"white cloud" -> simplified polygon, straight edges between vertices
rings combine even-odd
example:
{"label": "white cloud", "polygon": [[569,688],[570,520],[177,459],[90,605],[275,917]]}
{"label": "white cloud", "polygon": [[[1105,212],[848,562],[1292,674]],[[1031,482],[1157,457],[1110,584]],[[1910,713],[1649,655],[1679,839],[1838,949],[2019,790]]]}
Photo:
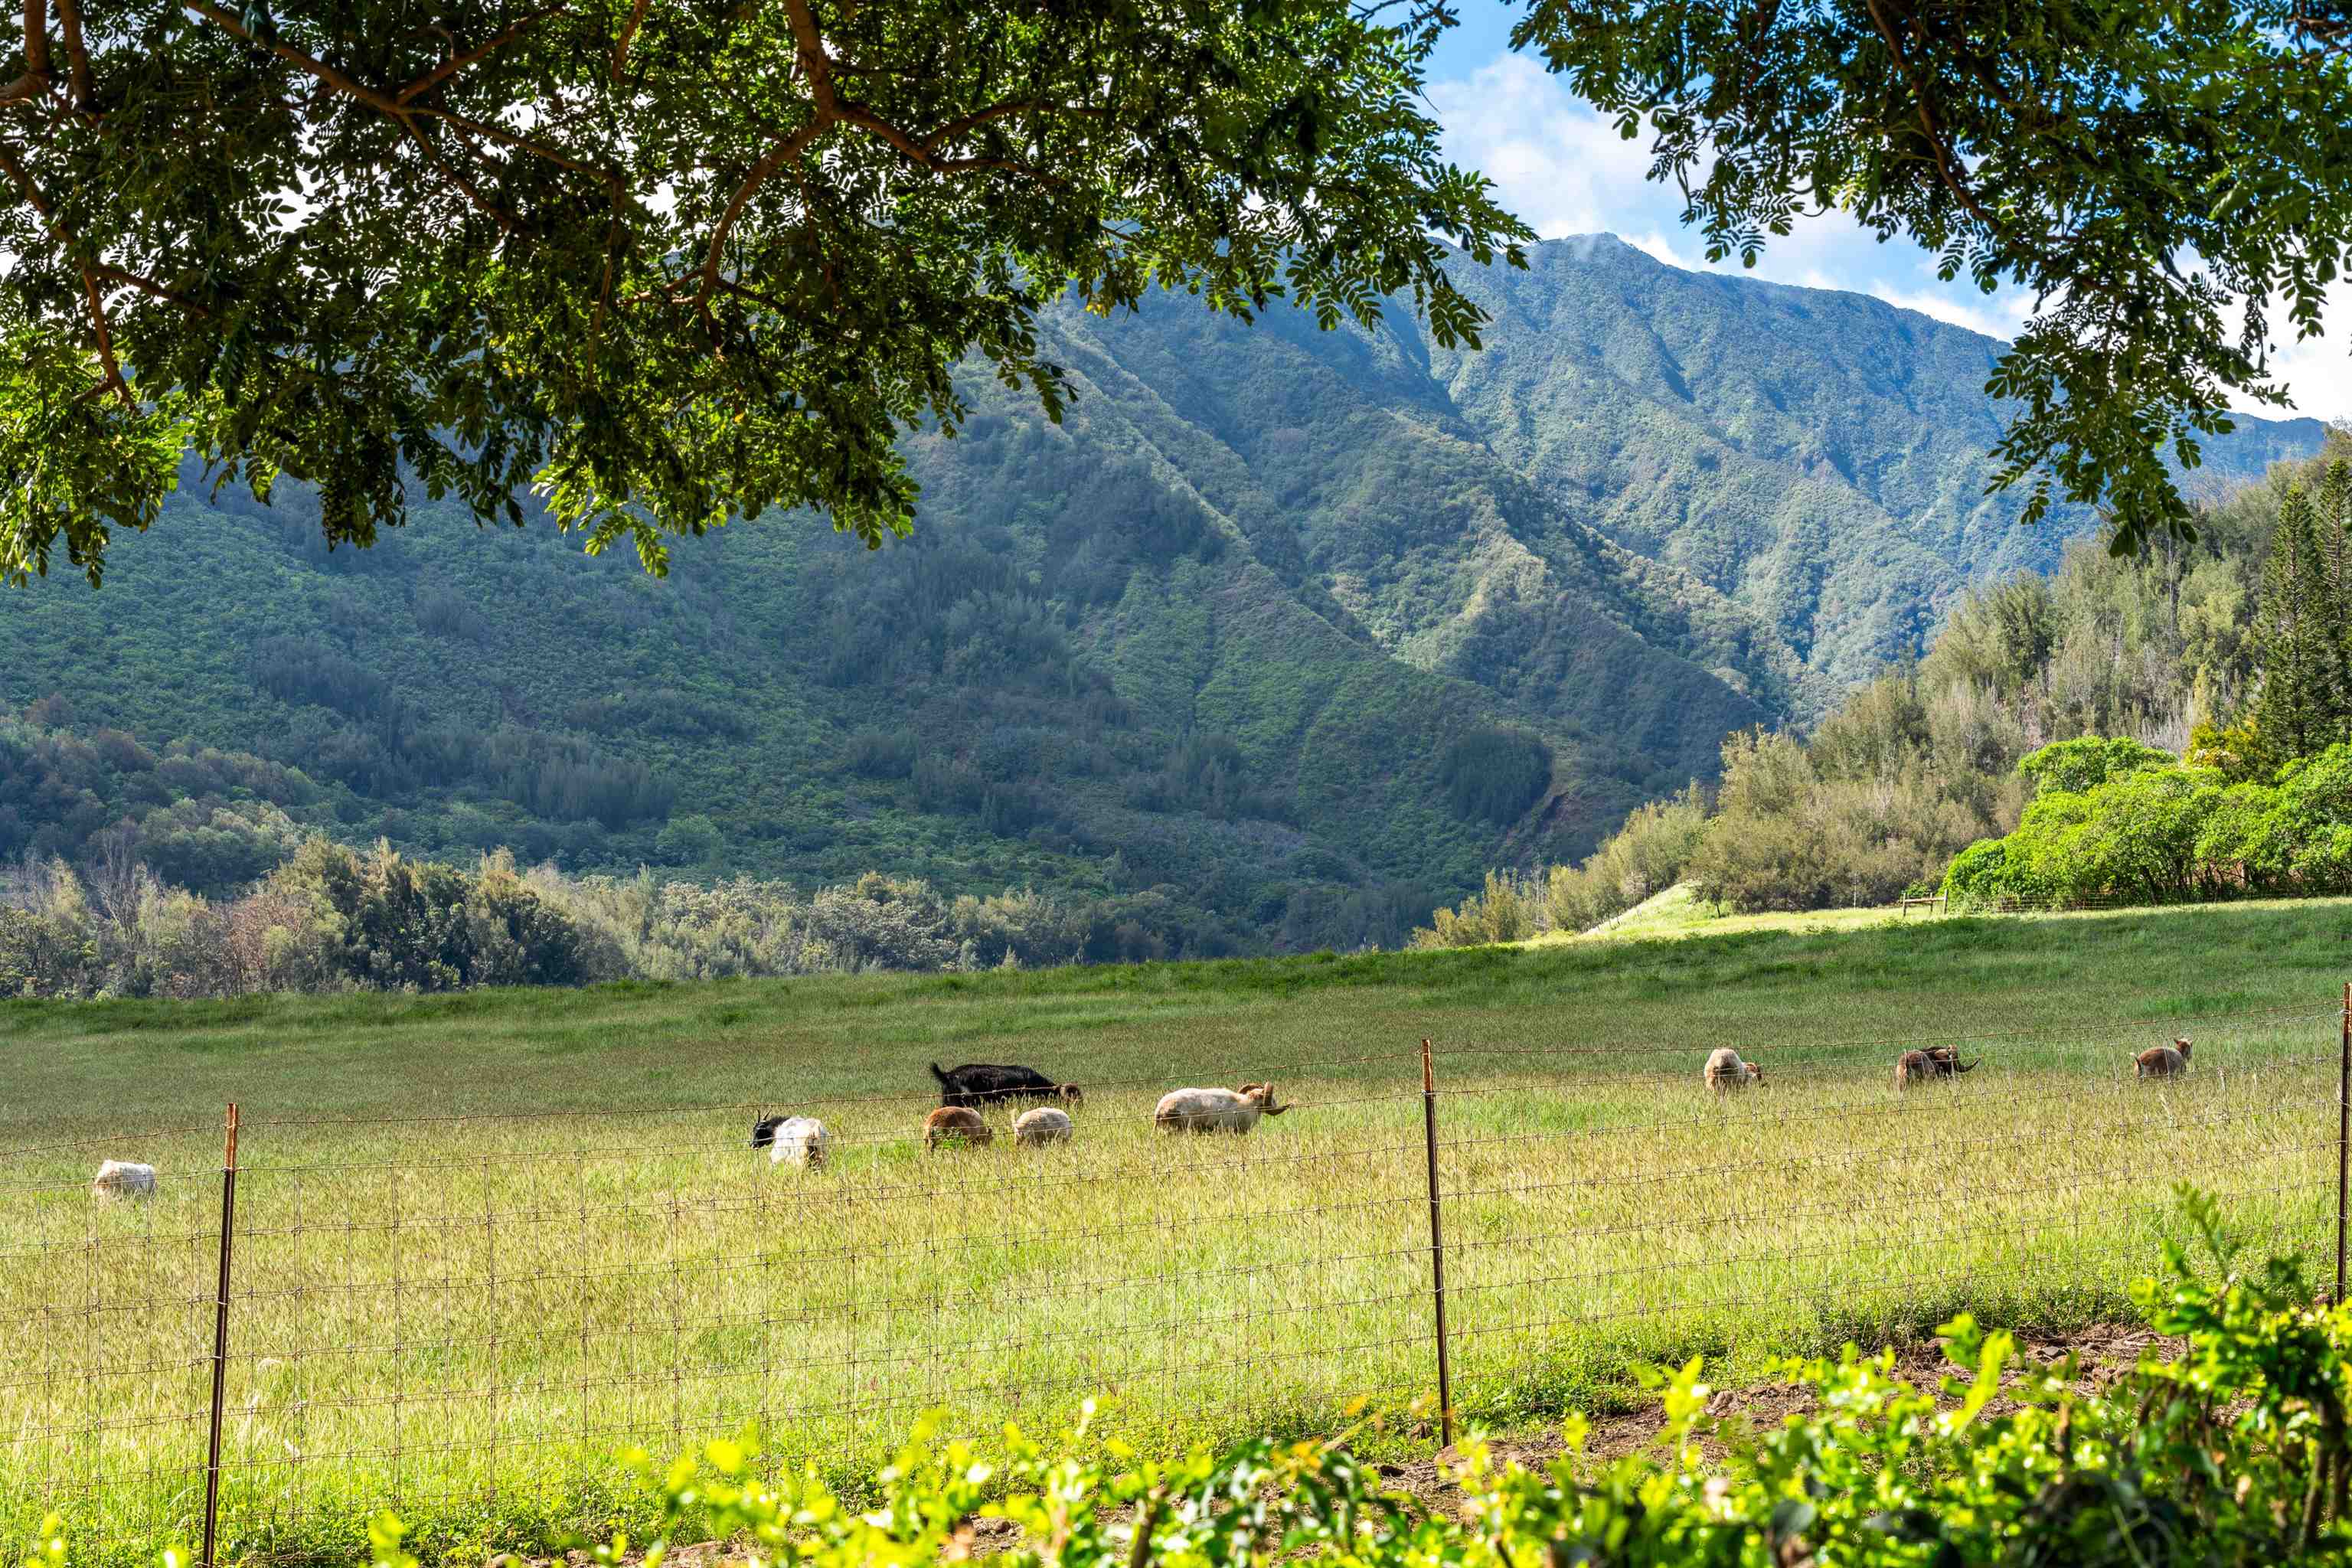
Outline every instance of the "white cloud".
{"label": "white cloud", "polygon": [[[2352,338],[2352,290],[2331,289],[2326,321],[2330,335],[2282,345],[2272,356],[2272,368],[2292,395],[2294,406],[2284,409],[2246,405],[2247,411],[2274,417],[2309,416],[2333,420],[2352,416],[2352,354],[2347,354],[2347,338]],[[2284,319],[2283,310],[2273,314],[2273,322]]]}
{"label": "white cloud", "polygon": [[1570,94],[1534,62],[1518,55],[1504,55],[1464,80],[1432,83],[1428,93],[1446,131],[1448,149],[1457,160],[1484,173],[1496,184],[1507,204],[1545,239],[1638,227],[1658,239],[1672,226],[1679,205],[1672,190],[1644,181],[1649,160],[1644,142],[1622,140],[1600,114]]}
{"label": "white cloud", "polygon": [[1903,289],[1885,280],[1873,280],[1864,290],[1887,303],[2006,342],[2013,339],[2031,313],[2025,296],[2014,293],[1986,296],[1970,289],[1958,293],[1941,289]]}

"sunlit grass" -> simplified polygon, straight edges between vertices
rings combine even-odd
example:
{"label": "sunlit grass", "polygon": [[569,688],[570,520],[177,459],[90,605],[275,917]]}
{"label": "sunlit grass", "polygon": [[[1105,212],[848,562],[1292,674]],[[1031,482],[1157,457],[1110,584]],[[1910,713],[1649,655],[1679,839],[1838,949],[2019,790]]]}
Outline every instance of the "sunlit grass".
{"label": "sunlit grass", "polygon": [[[145,1007],[19,1010],[39,1065],[12,1104],[0,1184],[0,1530],[23,1531],[45,1505],[68,1505],[98,1556],[126,1559],[196,1528],[209,1385],[222,1093],[246,1105],[224,1494],[237,1550],[347,1561],[367,1510],[394,1501],[444,1550],[528,1543],[627,1508],[610,1456],[633,1442],[667,1450],[757,1419],[779,1455],[853,1476],[923,1407],[944,1406],[962,1431],[1065,1422],[1088,1394],[1111,1395],[1096,1428],[1152,1451],[1258,1427],[1327,1430],[1359,1395],[1401,1408],[1435,1389],[1418,1037],[1435,1037],[1456,1405],[1473,1420],[1515,1427],[1631,1397],[1633,1365],[1706,1353],[1732,1381],[1763,1374],[1778,1354],[1926,1334],[1954,1310],[2055,1330],[2126,1313],[2128,1280],[2155,1266],[2178,1180],[2213,1188],[2262,1244],[2332,1246],[2336,1027],[2323,967],[2342,951],[2343,910],[2261,919],[2069,922],[2063,944],[1979,921],[1838,938],[1752,937],[1626,948],[1613,964],[1496,954],[1092,973],[289,1004],[190,1012],[179,1036]],[[928,1057],[1028,1060],[1090,1086],[1070,1147],[981,1150],[923,1155]],[[1148,1119],[1164,1087],[1263,1077],[1300,1106],[1244,1140],[1165,1138]],[[746,1145],[761,1106],[822,1114],[839,1140],[828,1169],[776,1170]],[[1888,1075],[1901,1046],[1981,1035],[1962,1081],[1897,1095]],[[103,1156],[151,1160],[164,1174],[153,1203],[94,1205],[86,1183]],[[2196,1072],[2178,1084],[2132,1083],[2128,1056],[2179,1029],[2197,1036]],[[1706,1050],[1725,1042],[1765,1064],[1764,1089],[1717,1101],[1697,1081]],[[1425,1447],[1411,1418],[1382,1441]]]}

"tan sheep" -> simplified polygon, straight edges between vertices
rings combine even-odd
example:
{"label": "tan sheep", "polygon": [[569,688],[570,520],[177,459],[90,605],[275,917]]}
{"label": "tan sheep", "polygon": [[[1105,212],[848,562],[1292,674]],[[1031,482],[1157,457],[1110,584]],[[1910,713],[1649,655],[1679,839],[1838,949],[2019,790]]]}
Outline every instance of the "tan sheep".
{"label": "tan sheep", "polygon": [[1227,1131],[1244,1134],[1253,1129],[1261,1116],[1285,1115],[1293,1106],[1276,1104],[1273,1084],[1244,1084],[1237,1089],[1206,1088],[1180,1089],[1165,1094],[1155,1108],[1154,1124],[1163,1131],[1204,1132]]}
{"label": "tan sheep", "polygon": [[1023,1113],[1013,1123],[1013,1133],[1017,1146],[1031,1147],[1070,1141],[1074,1135],[1074,1122],[1066,1112],[1055,1108],[1036,1108]]}
{"label": "tan sheep", "polygon": [[1706,1087],[1718,1096],[1763,1082],[1761,1068],[1753,1063],[1744,1061],[1734,1048],[1717,1047],[1708,1058],[1703,1075]]}

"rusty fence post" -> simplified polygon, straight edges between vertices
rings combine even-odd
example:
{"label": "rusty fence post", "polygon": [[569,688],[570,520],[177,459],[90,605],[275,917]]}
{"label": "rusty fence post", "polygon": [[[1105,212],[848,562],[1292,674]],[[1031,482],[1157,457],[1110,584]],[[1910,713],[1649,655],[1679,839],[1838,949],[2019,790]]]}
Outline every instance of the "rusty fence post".
{"label": "rusty fence post", "polygon": [[222,1173],[222,1203],[218,1253],[218,1273],[205,1509],[204,1544],[200,1568],[215,1568],[220,1473],[228,1350],[239,1112],[236,1103],[231,1101],[226,1107],[225,1162]]}
{"label": "rusty fence post", "polygon": [[1454,1408],[1451,1390],[1449,1336],[1447,1323],[1437,1131],[1437,1114],[1431,1039],[1425,1037],[1421,1044],[1424,1083],[1424,1123],[1436,1359],[1441,1411],[1441,1427],[1444,1447],[1451,1447],[1455,1442]]}
{"label": "rusty fence post", "polygon": [[2346,983],[2341,1026],[2339,1068],[2338,1131],[2336,1156],[2336,1224],[2334,1302],[2340,1305],[2346,1300],[2346,1267],[2347,1196],[2347,1158],[2352,1156],[2352,982]]}

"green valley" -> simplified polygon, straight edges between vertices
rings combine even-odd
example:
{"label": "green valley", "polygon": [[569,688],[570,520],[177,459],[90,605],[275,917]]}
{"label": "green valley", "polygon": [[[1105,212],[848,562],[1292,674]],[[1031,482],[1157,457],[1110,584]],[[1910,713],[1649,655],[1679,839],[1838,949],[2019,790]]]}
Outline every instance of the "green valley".
{"label": "green valley", "polygon": [[[1727,732],[1812,719],[1882,659],[1914,650],[1966,584],[2054,556],[2095,521],[2078,513],[2022,531],[2012,498],[1980,496],[2000,411],[1981,393],[1992,342],[1870,300],[1680,273],[1609,238],[1541,245],[1527,272],[1461,270],[1495,318],[1478,355],[1439,351],[1408,316],[1328,332],[1283,306],[1249,327],[1162,296],[1134,317],[1053,312],[1044,337],[1077,395],[1065,424],[978,379],[965,430],[906,437],[924,500],[915,536],[873,552],[800,515],[765,519],[676,547],[666,581],[619,557],[590,558],[544,523],[487,531],[415,496],[412,524],[362,552],[322,546],[313,497],[288,483],[267,507],[185,470],[163,527],[115,562],[100,592],[62,574],[11,595],[0,610],[0,704],[93,748],[74,771],[29,762],[30,729],[0,742],[0,855],[87,854],[97,834],[163,810],[286,816],[197,883],[215,894],[299,829],[460,861],[496,846],[572,870],[841,882],[873,868],[974,894],[1020,887],[1110,904],[1138,935],[1126,956],[1391,944],[1493,867],[1581,857],[1635,805],[1714,773]],[[2207,456],[2214,483],[2317,447],[2316,425],[2250,423]],[[171,784],[170,747],[241,759]]]}

